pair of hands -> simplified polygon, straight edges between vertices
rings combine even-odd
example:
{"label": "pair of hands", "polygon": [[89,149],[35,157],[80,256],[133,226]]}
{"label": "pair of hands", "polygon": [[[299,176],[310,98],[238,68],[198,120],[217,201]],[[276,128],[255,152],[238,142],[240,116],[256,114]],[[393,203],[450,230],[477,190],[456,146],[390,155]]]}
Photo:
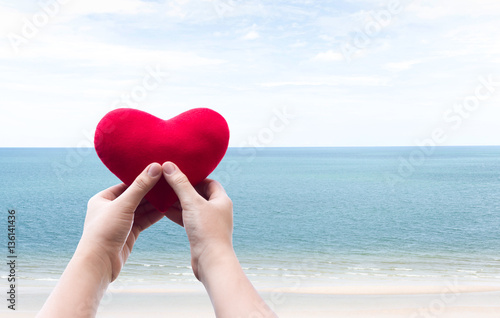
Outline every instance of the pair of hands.
{"label": "pair of hands", "polygon": [[[175,222],[185,227],[190,244],[192,257],[191,261],[194,274],[199,280],[203,279],[203,263],[210,263],[210,259],[219,255],[232,252],[232,232],[233,228],[232,203],[222,186],[216,181],[207,179],[195,188],[190,183],[188,179],[173,162],[165,162],[162,167],[157,163],[150,164],[136,179],[130,187],[122,184],[112,187],[99,193],[90,200],[82,237],[78,249],[84,255],[93,255],[97,261],[102,262],[101,267],[105,269],[110,281],[114,281],[118,276],[122,268],[129,256],[140,233],[166,216]],[[144,197],[163,176],[177,194],[179,201],[164,214],[156,210]]]}
{"label": "pair of hands", "polygon": [[218,318],[248,317],[277,317],[259,295],[244,273],[234,252],[232,244],[233,216],[232,211],[232,203],[222,186],[216,181],[207,179],[195,188],[175,164],[168,162],[161,166],[157,163],[153,163],[144,170],[128,188],[122,184],[110,188],[96,195],[89,201],[87,214],[82,237],[73,257],[66,268],[57,285],[38,314],[37,318],[95,317],[100,302],[110,282],[116,279],[129,256],[140,233],[164,217],[157,210],[143,198],[163,176],[176,193],[180,201],[164,214],[177,223],[184,225],[190,243],[192,268],[195,275],[204,285],[209,295]]}

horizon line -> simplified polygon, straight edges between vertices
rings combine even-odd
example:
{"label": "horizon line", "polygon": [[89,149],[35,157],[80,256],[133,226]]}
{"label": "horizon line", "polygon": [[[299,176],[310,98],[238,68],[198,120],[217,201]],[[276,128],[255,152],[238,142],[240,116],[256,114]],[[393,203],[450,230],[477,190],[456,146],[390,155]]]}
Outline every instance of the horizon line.
{"label": "horizon line", "polygon": [[[245,147],[229,146],[228,149],[265,149],[288,148],[311,148],[309,149],[317,148],[315,149],[324,148],[424,148],[429,147],[429,145],[425,146],[407,145],[394,145],[390,146],[275,146],[253,147]],[[8,146],[6,147],[0,146],[0,149],[94,149],[95,151],[95,147],[82,147],[60,146]],[[500,147],[500,145],[434,145],[430,147],[440,148],[461,147]]]}

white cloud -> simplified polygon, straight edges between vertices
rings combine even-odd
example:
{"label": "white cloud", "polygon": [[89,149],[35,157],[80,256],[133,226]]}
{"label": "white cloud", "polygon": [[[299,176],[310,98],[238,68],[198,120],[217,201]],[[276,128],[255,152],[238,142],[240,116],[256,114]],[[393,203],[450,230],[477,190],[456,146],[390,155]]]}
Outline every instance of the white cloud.
{"label": "white cloud", "polygon": [[307,46],[308,43],[304,41],[297,41],[294,43],[289,45],[291,46],[288,47],[293,48],[299,48]]}
{"label": "white cloud", "polygon": [[122,65],[127,67],[147,65],[156,63],[167,66],[169,68],[176,69],[195,66],[212,65],[218,65],[224,63],[223,59],[206,58],[200,56],[194,52],[190,51],[160,50],[154,49],[138,48],[131,45],[127,46],[123,45],[110,44],[93,41],[87,41],[83,39],[72,39],[67,37],[49,36],[45,36],[32,43],[27,44],[30,48],[21,50],[19,54],[13,56],[12,52],[3,50],[0,53],[0,58],[13,58],[18,61],[23,60],[44,59],[56,61],[73,61],[90,65],[100,65],[104,66],[117,65]]}
{"label": "white cloud", "polygon": [[332,50],[328,50],[328,51],[318,53],[313,59],[314,60],[324,62],[341,61],[345,59],[343,55],[340,52]]}
{"label": "white cloud", "polygon": [[35,20],[43,22],[47,17],[48,23],[41,24],[52,24],[71,21],[80,17],[95,14],[106,14],[135,15],[143,13],[150,13],[154,12],[154,4],[137,0],[108,0],[104,1],[96,0],[84,0],[60,1],[52,0],[50,1],[37,1],[28,6],[22,6],[22,4],[16,6],[0,4],[0,34],[6,31],[20,33],[14,28],[21,28],[26,18],[31,22]]}
{"label": "white cloud", "polygon": [[422,0],[415,2],[407,8],[408,12],[416,15],[419,19],[433,20],[448,17],[475,17],[493,15],[500,13],[500,2],[497,0],[477,0],[473,1],[467,0],[442,0],[438,1],[432,0]]}
{"label": "white cloud", "polygon": [[317,78],[313,78],[306,80],[291,81],[273,82],[269,82],[261,83],[260,86],[271,88],[273,87],[294,86],[338,86],[342,85],[363,86],[387,86],[390,80],[386,77],[374,76],[331,76],[329,77]]}
{"label": "white cloud", "polygon": [[104,1],[100,0],[72,0],[65,4],[63,9],[65,14],[79,15],[98,14],[110,13],[115,14],[136,14],[146,12],[151,12],[152,8],[152,4],[138,0],[108,0]]}
{"label": "white cloud", "polygon": [[384,67],[389,70],[398,72],[401,71],[405,71],[410,69],[415,65],[419,64],[423,62],[422,60],[407,60],[409,61],[394,62],[386,63]]}
{"label": "white cloud", "polygon": [[3,38],[6,35],[11,32],[17,31],[16,28],[20,23],[23,17],[23,15],[20,11],[0,4],[0,34]]}
{"label": "white cloud", "polygon": [[241,38],[244,40],[254,40],[259,38],[260,36],[258,32],[254,30],[252,30],[250,31]]}

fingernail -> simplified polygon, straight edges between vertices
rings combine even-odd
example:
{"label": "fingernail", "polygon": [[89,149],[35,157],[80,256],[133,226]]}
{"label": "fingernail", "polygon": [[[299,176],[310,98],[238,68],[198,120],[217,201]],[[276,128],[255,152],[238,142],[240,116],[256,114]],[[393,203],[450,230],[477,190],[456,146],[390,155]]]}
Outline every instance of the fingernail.
{"label": "fingernail", "polygon": [[175,165],[174,164],[170,162],[165,162],[163,166],[163,171],[164,169],[165,174],[170,175],[174,173],[176,169]]}
{"label": "fingernail", "polygon": [[155,177],[162,173],[161,172],[162,170],[160,165],[156,163],[154,163],[149,167],[148,171],[148,175],[151,177]]}

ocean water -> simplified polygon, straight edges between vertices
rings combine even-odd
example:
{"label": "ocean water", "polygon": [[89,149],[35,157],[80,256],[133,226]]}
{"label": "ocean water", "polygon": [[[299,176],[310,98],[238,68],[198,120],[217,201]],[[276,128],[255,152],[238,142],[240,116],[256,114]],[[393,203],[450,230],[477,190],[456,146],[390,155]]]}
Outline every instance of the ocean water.
{"label": "ocean water", "polygon": [[[392,283],[460,280],[475,283],[500,284],[500,147],[440,147],[430,155],[411,147],[378,148],[231,148],[212,176],[223,184],[234,203],[234,245],[241,262],[250,279],[259,286],[289,286],[332,285],[343,283]],[[99,160],[93,149],[5,149],[0,149],[0,223],[6,234],[8,209],[16,209],[18,270],[19,283],[26,285],[57,281],[75,249],[81,234],[88,201],[95,193],[120,182]],[[183,286],[196,282],[191,272],[187,238],[182,228],[165,219],[141,234],[132,254],[119,279],[122,284],[161,285],[165,283]],[[7,256],[7,235],[1,235],[0,246]],[[1,267],[1,279],[6,281],[6,267]]]}

